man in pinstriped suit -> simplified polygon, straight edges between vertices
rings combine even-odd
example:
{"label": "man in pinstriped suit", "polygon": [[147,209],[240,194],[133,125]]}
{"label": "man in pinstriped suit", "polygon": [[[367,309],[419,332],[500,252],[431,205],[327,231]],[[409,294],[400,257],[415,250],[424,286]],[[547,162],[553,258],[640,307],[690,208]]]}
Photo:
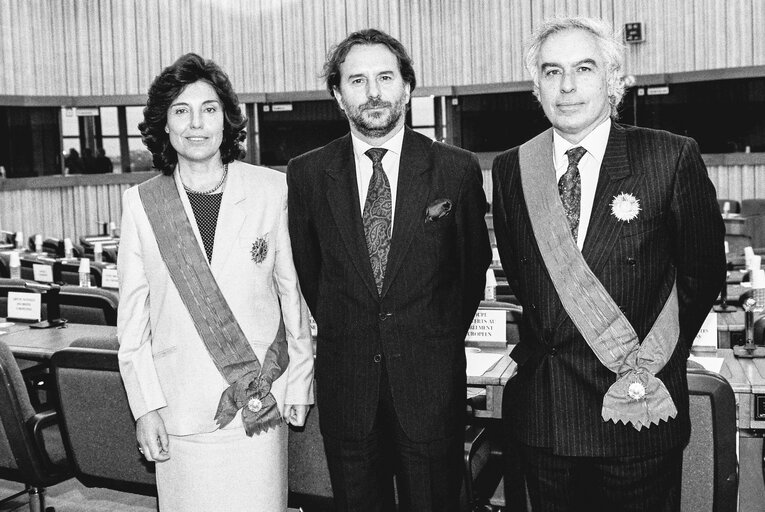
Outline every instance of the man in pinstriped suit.
{"label": "man in pinstriped suit", "polygon": [[318,325],[316,376],[318,408],[336,507],[340,511],[392,511],[393,476],[395,472],[400,511],[459,511],[466,384],[464,339],[482,294],[491,254],[484,217],[485,203],[478,160],[469,152],[431,140],[404,126],[406,108],[416,81],[411,60],[400,42],[379,30],[367,29],[352,34],[334,48],[325,67],[328,88],[349,120],[351,133],[293,160],[288,164],[289,222],[294,259],[303,293]]}
{"label": "man in pinstriped suit", "polygon": [[[536,33],[527,55],[527,67],[533,76],[535,93],[553,128],[526,144],[499,155],[494,162],[494,223],[502,264],[525,311],[521,341],[511,354],[520,367],[505,389],[503,411],[507,445],[505,485],[508,500],[519,496],[517,484],[524,476],[534,511],[591,510],[678,510],[683,449],[690,435],[686,367],[689,349],[724,280],[723,226],[714,191],[694,140],[665,132],[621,125],[611,120],[624,92],[619,75],[622,63],[621,44],[603,21],[583,18],[549,20]],[[638,351],[676,296],[674,314],[666,325],[679,334],[666,341],[671,349],[649,378],[664,385],[674,407],[667,416],[642,424],[607,420],[606,397],[623,371],[606,368],[598,351],[601,343],[582,334],[589,322],[597,325],[597,314],[585,315],[563,299],[570,292],[549,276],[564,276],[548,252],[561,250],[563,265],[595,277],[595,286],[573,290],[583,311],[599,313],[591,304],[603,299],[632,330]],[[529,197],[553,197],[558,218],[565,226],[559,240],[552,240],[551,229],[537,229],[538,215],[549,215],[530,202]],[[635,406],[650,412],[650,392],[636,380],[618,400],[625,410]],[[541,174],[530,175],[528,168],[535,162],[549,162],[548,169],[540,164]]]}

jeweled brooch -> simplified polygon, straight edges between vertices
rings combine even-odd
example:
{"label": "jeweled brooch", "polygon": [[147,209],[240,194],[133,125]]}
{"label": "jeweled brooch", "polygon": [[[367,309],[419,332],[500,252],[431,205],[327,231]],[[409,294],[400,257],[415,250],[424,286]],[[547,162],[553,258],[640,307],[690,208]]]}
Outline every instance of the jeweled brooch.
{"label": "jeweled brooch", "polygon": [[614,197],[611,203],[611,213],[619,220],[629,222],[637,217],[641,209],[640,206],[640,201],[631,194],[627,193],[621,193]]}
{"label": "jeweled brooch", "polygon": [[251,251],[251,257],[254,262],[258,264],[263,262],[267,256],[268,250],[268,242],[267,237],[260,237],[252,244]]}

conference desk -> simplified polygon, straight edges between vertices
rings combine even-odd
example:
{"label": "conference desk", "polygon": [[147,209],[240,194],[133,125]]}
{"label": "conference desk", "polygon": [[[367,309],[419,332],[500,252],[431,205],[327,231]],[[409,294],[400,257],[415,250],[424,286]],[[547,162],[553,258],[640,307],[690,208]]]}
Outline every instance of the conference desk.
{"label": "conference desk", "polygon": [[[484,388],[486,399],[485,409],[474,409],[473,413],[475,417],[501,419],[503,390],[505,385],[517,370],[517,364],[508,356],[514,345],[495,348],[482,345],[479,347],[483,353],[503,354],[498,362],[480,376],[467,375],[467,384],[469,388]],[[466,347],[472,348],[478,345],[466,341]]]}
{"label": "conference desk", "polygon": [[116,337],[116,327],[110,326],[75,324],[67,324],[60,328],[38,329],[30,328],[28,323],[13,322],[8,326],[4,325],[10,322],[0,321],[0,340],[6,343],[14,354],[18,357],[37,360],[47,360],[57,351],[68,347],[77,339],[90,336],[109,337]]}
{"label": "conference desk", "polygon": [[[108,337],[116,337],[116,327],[95,325],[69,324],[62,328],[40,329],[31,329],[27,323],[12,322],[10,326],[0,318],[0,340],[6,343],[17,357],[43,361],[49,359],[56,351],[66,348],[79,338],[93,336]],[[501,354],[500,360],[480,376],[467,376],[468,387],[485,388],[486,398],[486,410],[476,410],[476,417],[491,418],[501,418],[502,393],[504,386],[515,372],[516,364],[508,355],[513,346],[499,347],[491,347],[481,346],[481,352]],[[465,346],[476,346],[469,342]]]}

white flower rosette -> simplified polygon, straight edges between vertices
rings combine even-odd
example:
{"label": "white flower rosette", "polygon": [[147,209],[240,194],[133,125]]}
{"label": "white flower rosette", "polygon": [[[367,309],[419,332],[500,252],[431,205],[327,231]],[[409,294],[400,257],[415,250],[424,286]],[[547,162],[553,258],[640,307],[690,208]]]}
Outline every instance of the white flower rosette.
{"label": "white flower rosette", "polygon": [[611,212],[614,217],[621,221],[626,221],[628,223],[636,218],[641,210],[640,205],[640,201],[636,197],[629,193],[621,193],[614,197],[611,203]]}

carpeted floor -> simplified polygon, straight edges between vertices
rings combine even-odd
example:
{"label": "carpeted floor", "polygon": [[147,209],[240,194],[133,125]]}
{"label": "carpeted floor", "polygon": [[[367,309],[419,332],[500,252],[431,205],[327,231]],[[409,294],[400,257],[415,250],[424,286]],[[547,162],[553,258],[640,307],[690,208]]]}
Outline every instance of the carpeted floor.
{"label": "carpeted floor", "polygon": [[[46,507],[55,507],[56,512],[157,512],[156,498],[99,488],[88,488],[82,485],[74,478],[60,484],[48,488],[46,494]],[[22,496],[0,506],[0,512],[27,512],[29,509],[27,496]],[[24,489],[23,484],[0,480],[0,500]]]}

